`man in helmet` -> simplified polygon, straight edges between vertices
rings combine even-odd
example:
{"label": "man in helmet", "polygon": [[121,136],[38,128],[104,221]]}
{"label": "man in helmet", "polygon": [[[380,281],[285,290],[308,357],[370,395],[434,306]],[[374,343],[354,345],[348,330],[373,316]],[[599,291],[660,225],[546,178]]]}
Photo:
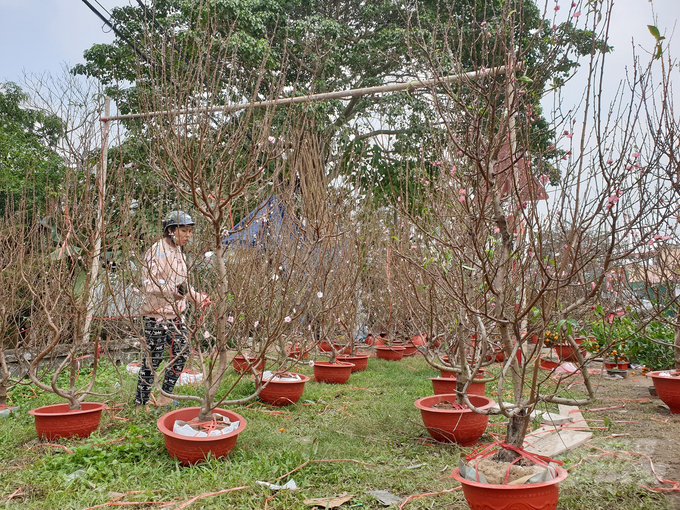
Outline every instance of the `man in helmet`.
{"label": "man in helmet", "polygon": [[[187,299],[198,306],[204,307],[210,304],[209,296],[196,291],[188,284],[187,265],[182,248],[191,240],[195,223],[191,216],[180,210],[169,212],[163,223],[163,237],[147,251],[142,269],[143,285],[145,300],[142,309],[146,346],[148,350],[143,357],[139,376],[135,401],[138,411],[143,408],[148,411],[149,400],[155,373],[162,359],[165,348],[169,347],[171,360],[165,371],[162,388],[164,394],[171,394],[180,375],[184,368],[189,353],[188,334],[182,315],[187,306]],[[163,394],[156,399],[157,406],[164,406],[172,403],[172,398]]]}

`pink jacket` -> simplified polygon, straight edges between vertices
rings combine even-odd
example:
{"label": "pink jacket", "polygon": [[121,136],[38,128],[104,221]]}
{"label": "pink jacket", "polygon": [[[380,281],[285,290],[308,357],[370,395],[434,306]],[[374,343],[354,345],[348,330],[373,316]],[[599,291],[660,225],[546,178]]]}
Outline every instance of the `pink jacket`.
{"label": "pink jacket", "polygon": [[[188,285],[186,260],[180,247],[176,246],[164,238],[156,242],[147,252],[142,269],[142,282],[145,295],[145,299],[141,315],[159,318],[170,319],[175,318],[187,308],[186,298],[199,305],[203,297]],[[188,290],[186,296],[181,296],[177,291],[177,287],[184,282]]]}

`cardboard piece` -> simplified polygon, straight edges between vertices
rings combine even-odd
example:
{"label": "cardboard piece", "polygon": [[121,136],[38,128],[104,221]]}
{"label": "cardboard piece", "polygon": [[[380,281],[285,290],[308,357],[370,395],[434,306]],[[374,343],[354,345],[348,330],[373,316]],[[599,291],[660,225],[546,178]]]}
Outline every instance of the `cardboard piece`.
{"label": "cardboard piece", "polygon": [[550,425],[554,426],[563,425],[569,423],[573,421],[572,417],[568,415],[559,414],[548,412],[544,412],[541,419],[541,425]]}
{"label": "cardboard piece", "polygon": [[376,498],[378,502],[385,506],[389,506],[395,504],[401,504],[404,499],[394,495],[387,491],[383,490],[374,490],[372,491],[366,491],[366,493]]}
{"label": "cardboard piece", "polygon": [[342,494],[335,497],[319,498],[315,498],[304,500],[304,505],[319,506],[323,508],[335,508],[339,507],[350,500],[355,497],[354,495]]}
{"label": "cardboard piece", "polygon": [[570,430],[585,430],[590,429],[586,421],[578,407],[560,404],[558,406],[560,416],[561,415],[566,415],[572,417],[572,422],[569,426]]}

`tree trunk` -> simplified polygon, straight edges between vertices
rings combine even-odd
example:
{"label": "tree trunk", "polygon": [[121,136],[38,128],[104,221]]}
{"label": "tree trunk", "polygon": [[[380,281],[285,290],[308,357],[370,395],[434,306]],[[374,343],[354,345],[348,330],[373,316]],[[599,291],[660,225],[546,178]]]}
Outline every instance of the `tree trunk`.
{"label": "tree trunk", "polygon": [[[510,418],[507,427],[505,441],[508,444],[518,448],[522,448],[529,420],[529,416],[524,409],[519,415],[515,415]],[[494,460],[502,462],[512,462],[520,455],[513,451],[501,448],[494,456]]]}

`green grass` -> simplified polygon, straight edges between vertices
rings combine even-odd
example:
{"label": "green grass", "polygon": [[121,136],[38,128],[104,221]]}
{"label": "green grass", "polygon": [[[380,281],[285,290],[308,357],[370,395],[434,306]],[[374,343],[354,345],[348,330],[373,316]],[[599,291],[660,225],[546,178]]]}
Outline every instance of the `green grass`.
{"label": "green grass", "polygon": [[[21,494],[8,502],[7,508],[46,509],[81,509],[110,501],[112,492],[145,491],[126,497],[123,501],[183,501],[199,494],[247,485],[248,489],[199,500],[189,508],[262,509],[272,491],[254,483],[259,480],[272,482],[307,461],[323,459],[351,459],[359,462],[312,463],[291,475],[301,490],[281,493],[268,502],[268,509],[291,510],[311,508],[303,503],[304,499],[333,496],[345,492],[356,496],[342,508],[361,503],[365,509],[384,508],[364,491],[382,489],[399,496],[446,490],[458,485],[449,476],[460,455],[471,450],[432,442],[424,429],[414,400],[432,393],[429,378],[438,374],[419,357],[397,362],[370,359],[368,371],[353,374],[348,385],[326,385],[309,381],[299,405],[280,408],[281,414],[271,414],[273,408],[257,403],[233,409],[244,416],[248,424],[229,457],[223,460],[210,459],[203,464],[186,468],[169,458],[155,423],[162,411],[156,409],[149,415],[134,415],[132,403],[136,378],[127,376],[115,401],[129,404],[117,415],[130,421],[115,420],[105,412],[99,430],[87,439],[60,442],[74,453],[68,454],[63,449],[40,447],[29,450],[23,445],[36,439],[32,418],[26,414],[27,409],[59,401],[53,395],[39,394],[36,398],[28,388],[17,389],[11,397],[22,407],[18,416],[0,420],[0,505],[21,486]],[[595,462],[578,467],[561,486],[560,509],[581,508],[586,500],[590,509],[669,508],[664,497],[641,489],[634,478],[626,483],[598,483],[590,470],[604,466],[613,473],[621,467],[615,463]],[[406,505],[408,509],[467,508],[461,492],[417,499]],[[242,380],[236,388],[236,395],[246,395],[253,388],[250,380]],[[104,373],[98,383],[103,386],[115,384],[112,371]],[[68,475],[78,470],[85,471],[86,477],[69,481]],[[588,452],[572,453],[566,463],[573,463]],[[299,371],[311,374],[311,368],[304,365]],[[492,427],[493,432],[502,432],[504,427]],[[487,433],[482,441],[494,440]],[[504,421],[499,416],[491,421]]]}

